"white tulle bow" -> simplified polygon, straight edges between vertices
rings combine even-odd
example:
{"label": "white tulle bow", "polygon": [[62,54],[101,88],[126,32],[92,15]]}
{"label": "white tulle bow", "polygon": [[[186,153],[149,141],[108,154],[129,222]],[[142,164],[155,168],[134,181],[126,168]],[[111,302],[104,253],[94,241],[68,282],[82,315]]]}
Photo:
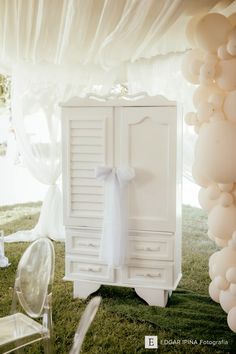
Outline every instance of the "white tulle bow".
{"label": "white tulle bow", "polygon": [[127,187],[129,182],[135,177],[135,172],[133,168],[129,167],[124,167],[112,168],[104,166],[98,166],[95,171],[96,178],[100,181],[105,183],[105,193],[104,216],[103,230],[101,242],[101,259],[105,261],[108,265],[119,266],[125,264],[127,247],[128,247],[128,210],[127,205],[128,197],[127,193],[128,193]]}

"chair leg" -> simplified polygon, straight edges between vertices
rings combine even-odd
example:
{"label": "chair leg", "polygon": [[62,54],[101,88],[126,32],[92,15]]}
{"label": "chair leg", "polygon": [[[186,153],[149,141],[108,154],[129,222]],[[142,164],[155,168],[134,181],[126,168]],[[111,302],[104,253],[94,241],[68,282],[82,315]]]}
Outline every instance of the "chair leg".
{"label": "chair leg", "polygon": [[24,347],[20,346],[23,344],[19,341],[15,341],[15,346],[16,348],[14,352],[17,354],[23,354],[24,352]]}
{"label": "chair leg", "polygon": [[54,353],[54,349],[53,342],[51,338],[46,338],[43,340],[44,352],[46,354],[52,354]]}

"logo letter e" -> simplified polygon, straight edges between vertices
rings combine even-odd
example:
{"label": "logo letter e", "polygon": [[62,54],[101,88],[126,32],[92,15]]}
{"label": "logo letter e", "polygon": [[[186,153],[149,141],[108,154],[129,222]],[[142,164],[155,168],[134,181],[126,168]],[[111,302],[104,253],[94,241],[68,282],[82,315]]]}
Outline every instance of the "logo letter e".
{"label": "logo letter e", "polygon": [[157,336],[145,336],[145,348],[148,349],[154,349],[158,348],[158,343]]}

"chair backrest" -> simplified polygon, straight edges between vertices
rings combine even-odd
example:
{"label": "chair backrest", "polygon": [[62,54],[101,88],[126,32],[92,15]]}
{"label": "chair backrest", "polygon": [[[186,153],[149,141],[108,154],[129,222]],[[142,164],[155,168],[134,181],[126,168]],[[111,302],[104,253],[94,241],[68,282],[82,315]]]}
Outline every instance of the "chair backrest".
{"label": "chair backrest", "polygon": [[34,318],[40,317],[42,313],[47,295],[48,295],[48,287],[53,281],[55,257],[53,243],[47,238],[40,238],[31,244],[26,250],[21,258],[18,266],[15,284],[15,291],[19,301],[25,312],[30,316]]}
{"label": "chair backrest", "polygon": [[86,307],[86,308],[81,318],[74,337],[74,342],[69,354],[76,354],[80,353],[80,350],[86,334],[96,314],[99,307],[101,301],[101,297],[97,296],[92,299]]}

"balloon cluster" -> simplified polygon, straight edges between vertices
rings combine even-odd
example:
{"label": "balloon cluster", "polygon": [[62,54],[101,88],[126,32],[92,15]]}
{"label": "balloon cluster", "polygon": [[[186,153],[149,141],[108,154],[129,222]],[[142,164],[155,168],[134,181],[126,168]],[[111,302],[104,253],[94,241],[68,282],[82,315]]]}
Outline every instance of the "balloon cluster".
{"label": "balloon cluster", "polygon": [[196,111],[187,113],[184,120],[188,125],[192,125],[198,136],[195,151],[195,159],[192,172],[194,178],[201,187],[199,194],[199,203],[208,214],[208,237],[223,249],[211,256],[209,263],[209,272],[211,281],[209,288],[209,294],[213,300],[220,303],[224,311],[228,313],[228,324],[232,331],[236,332],[236,13],[227,18],[219,13],[208,13],[210,14],[196,16],[192,18],[187,27],[186,33],[193,49],[186,54],[182,64],[182,72],[185,79],[197,86],[193,98],[193,103]]}
{"label": "balloon cluster", "polygon": [[234,331],[236,331],[236,232],[234,232],[232,238],[229,243],[229,246],[225,247],[211,256],[209,260],[209,274],[212,281],[209,286],[209,293],[212,299],[220,304],[222,308],[228,315],[228,323],[230,328]]}

